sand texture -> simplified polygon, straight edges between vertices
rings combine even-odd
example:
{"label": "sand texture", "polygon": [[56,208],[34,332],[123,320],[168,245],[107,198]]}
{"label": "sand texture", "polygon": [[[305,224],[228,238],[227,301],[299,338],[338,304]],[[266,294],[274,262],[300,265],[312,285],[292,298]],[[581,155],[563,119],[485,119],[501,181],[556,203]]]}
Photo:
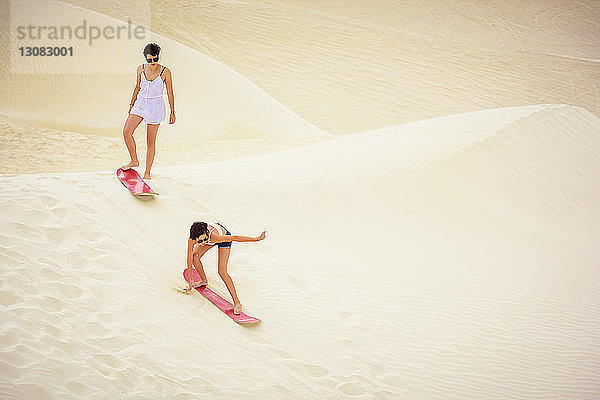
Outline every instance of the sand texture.
{"label": "sand texture", "polygon": [[[597,1],[506,1],[502,6],[460,1],[363,2],[305,1],[171,1],[149,2],[154,37],[164,45],[165,61],[174,70],[178,117],[175,125],[161,124],[151,185],[160,196],[136,199],[118,182],[114,171],[128,160],[121,132],[134,82],[131,74],[79,74],[10,74],[4,64],[0,113],[0,399],[486,399],[598,399],[600,395],[600,124]],[[199,294],[180,294],[190,224],[195,220],[222,221],[234,234],[257,235],[266,229],[267,239],[258,243],[234,243],[228,266],[246,313],[262,319],[258,326],[240,327]],[[61,6],[122,20],[134,1],[70,1]],[[211,289],[230,299],[217,271],[217,250],[211,249],[203,259]],[[142,123],[136,134],[143,167],[145,129]]]}

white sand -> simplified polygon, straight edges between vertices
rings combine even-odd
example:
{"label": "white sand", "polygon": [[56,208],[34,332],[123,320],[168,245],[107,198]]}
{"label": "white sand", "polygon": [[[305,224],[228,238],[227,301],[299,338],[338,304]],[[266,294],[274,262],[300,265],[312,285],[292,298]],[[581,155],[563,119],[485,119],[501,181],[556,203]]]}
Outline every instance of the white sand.
{"label": "white sand", "polygon": [[[332,136],[307,123],[239,75],[197,53],[216,84],[230,85],[238,105],[204,117],[215,123],[202,135],[187,130],[196,114],[180,125],[162,126],[152,184],[162,195],[151,200],[135,199],[117,182],[113,171],[125,157],[125,149],[112,127],[120,117],[108,112],[104,127],[87,126],[79,114],[52,121],[46,111],[68,103],[82,112],[89,106],[65,96],[64,102],[40,108],[28,104],[34,83],[21,82],[25,94],[13,100],[0,121],[0,192],[2,207],[0,217],[0,399],[220,399],[243,398],[288,399],[400,399],[594,399],[600,397],[600,290],[600,206],[600,120],[595,109],[572,106],[569,96],[560,96],[556,104],[519,105],[422,120],[376,130],[370,107],[351,109],[336,122],[349,133],[352,126],[370,126],[361,133]],[[182,296],[172,286],[182,284],[186,237],[192,220],[219,218],[237,234],[257,234],[266,227],[268,239],[258,244],[234,244],[229,268],[247,312],[264,320],[253,328],[239,327],[199,295]],[[206,10],[232,18],[232,37],[244,32],[246,18],[267,13],[275,25],[283,9],[290,20],[290,2],[257,5],[257,14],[247,14],[248,2],[207,2]],[[447,114],[435,95],[412,78],[416,117]],[[503,92],[503,82],[489,79],[500,67],[474,79],[466,90],[472,100]],[[456,49],[480,50],[466,34],[456,33],[455,63],[458,80],[473,60]],[[348,106],[347,92],[334,90],[312,103],[326,114]],[[227,293],[216,272],[216,255],[213,249],[204,259],[211,287],[223,294]],[[514,93],[537,93],[538,85],[514,74]],[[189,110],[209,104],[210,94],[195,98],[180,85]],[[566,82],[582,75],[565,64],[564,71],[546,75],[548,85],[561,74]],[[246,125],[219,138],[229,113]],[[555,58],[532,53],[531,62],[554,72]],[[260,115],[235,114],[247,103],[262,104]],[[276,44],[280,32],[266,23],[260,33]],[[172,40],[188,22],[172,18]],[[368,89],[388,101],[383,81]],[[487,107],[489,102],[465,101],[472,111]],[[334,9],[321,9],[318,15],[335,19]],[[576,68],[591,68],[588,61],[570,60]],[[130,87],[116,89],[127,104]],[[275,87],[285,80],[276,76],[265,85]],[[441,76],[433,76],[431,84],[444,86]],[[368,23],[388,26],[383,16]],[[240,62],[253,69],[246,56],[238,54]],[[505,54],[513,50],[498,47],[489,50]],[[71,83],[80,90],[86,78]],[[41,85],[42,99],[52,95]],[[290,96],[303,84],[289,86]],[[414,50],[424,58],[429,48]],[[181,56],[195,53],[182,47]],[[2,82],[4,89],[18,84]]]}

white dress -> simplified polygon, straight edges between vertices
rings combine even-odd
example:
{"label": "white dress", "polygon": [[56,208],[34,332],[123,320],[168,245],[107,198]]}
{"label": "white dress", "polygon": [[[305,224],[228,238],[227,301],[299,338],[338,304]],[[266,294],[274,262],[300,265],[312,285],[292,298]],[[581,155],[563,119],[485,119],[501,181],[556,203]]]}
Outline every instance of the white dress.
{"label": "white dress", "polygon": [[140,116],[145,120],[147,124],[157,124],[164,121],[166,112],[165,104],[163,98],[164,82],[162,79],[162,74],[165,68],[163,65],[160,75],[152,81],[147,81],[144,70],[143,69],[140,85],[140,89],[130,113]]}

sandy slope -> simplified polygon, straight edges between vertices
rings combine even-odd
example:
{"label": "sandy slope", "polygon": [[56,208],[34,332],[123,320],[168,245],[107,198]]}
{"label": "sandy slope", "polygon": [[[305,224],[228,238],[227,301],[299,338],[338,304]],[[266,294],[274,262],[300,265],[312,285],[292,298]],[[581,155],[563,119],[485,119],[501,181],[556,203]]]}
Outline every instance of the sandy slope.
{"label": "sandy slope", "polygon": [[[599,172],[600,120],[583,109],[564,106],[536,106],[488,111],[430,120],[260,155],[187,166],[158,168],[153,183],[163,195],[149,202],[135,199],[116,183],[112,172],[65,174],[3,175],[0,180],[3,209],[0,228],[1,257],[2,347],[0,393],[9,398],[233,398],[243,390],[249,397],[274,398],[399,398],[595,398],[599,392],[598,280]],[[230,266],[247,310],[265,320],[261,327],[239,328],[199,296],[184,296],[172,290],[184,263],[185,238],[191,220],[218,217],[237,232],[257,233],[266,225],[270,238],[260,244],[234,244]],[[207,256],[209,279],[217,291],[226,292],[217,275],[213,251]]]}
{"label": "sandy slope", "polygon": [[[494,5],[477,2],[371,2],[368,12],[351,0],[342,10],[335,1],[148,1],[152,27],[164,48],[162,59],[176,72],[178,124],[161,127],[152,184],[162,195],[146,201],[132,197],[117,181],[113,171],[127,156],[119,135],[133,82],[130,74],[8,75],[6,62],[0,65],[0,174],[0,399],[216,399],[247,398],[482,399],[596,399],[600,393],[599,279],[600,195],[600,121],[598,117],[597,2],[531,1],[524,10],[511,1]],[[236,233],[256,234],[267,228],[268,239],[258,244],[235,244],[229,266],[246,310],[265,321],[256,328],[239,327],[199,296],[179,294],[189,224],[198,219],[219,219]],[[139,1],[93,1],[69,1],[122,20]],[[225,295],[212,250],[204,259],[211,286]],[[93,58],[99,67],[130,65],[128,56]],[[63,3],[73,19],[89,13]],[[0,13],[1,25],[8,26],[7,13]]]}
{"label": "sandy slope", "polygon": [[[533,1],[508,0],[499,2],[446,1],[428,0],[410,1],[380,0],[368,3],[357,0],[349,0],[342,2],[334,0],[285,0],[284,3],[296,5],[323,12],[341,15],[360,20],[379,26],[401,27],[405,30],[431,37],[440,37],[459,42],[470,43],[483,47],[500,47],[518,49],[533,53],[543,53],[575,58],[592,59],[600,59],[600,49],[594,45],[598,30],[598,18],[600,11],[597,1],[566,2],[561,0]],[[281,3],[281,0],[272,0],[272,3]]]}

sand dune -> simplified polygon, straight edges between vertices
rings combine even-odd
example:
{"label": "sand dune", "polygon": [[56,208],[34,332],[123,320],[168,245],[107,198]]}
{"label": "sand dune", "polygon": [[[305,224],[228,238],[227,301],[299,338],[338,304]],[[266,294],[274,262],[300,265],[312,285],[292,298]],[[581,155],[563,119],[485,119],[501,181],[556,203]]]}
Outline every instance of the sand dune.
{"label": "sand dune", "polygon": [[[147,202],[131,197],[117,182],[112,172],[97,172],[0,176],[3,210],[0,222],[2,328],[1,393],[11,398],[231,398],[243,391],[247,396],[269,398],[398,398],[596,398],[598,383],[598,261],[596,241],[600,219],[599,151],[600,120],[583,109],[565,106],[531,106],[439,118],[265,154],[187,166],[157,168],[153,183],[162,195]],[[234,244],[230,269],[247,310],[265,321],[255,329],[237,327],[199,296],[184,296],[171,289],[180,281],[188,224],[198,218],[220,218],[238,232],[254,233],[267,226],[269,239],[259,244]],[[215,254],[208,253],[207,268],[212,287],[226,293],[216,273]]]}
{"label": "sand dune", "polygon": [[[151,38],[162,45],[161,60],[174,70],[178,123],[161,126],[152,185],[161,195],[152,199],[133,198],[117,181],[114,170],[128,158],[120,136],[133,84],[133,74],[114,71],[137,64],[135,53],[106,44],[76,58],[62,74],[40,63],[38,74],[15,73],[6,62],[0,65],[0,205],[0,399],[341,399],[597,399],[600,395],[599,311],[600,159],[598,4],[593,1],[498,2],[378,1],[286,1],[74,0],[32,8],[32,17],[58,23],[68,14],[71,23],[85,16],[111,24],[135,15],[149,24]],[[257,234],[266,229],[268,239],[257,244],[234,243],[229,268],[246,311],[264,320],[258,327],[238,326],[199,295],[182,295],[172,288],[181,284],[189,225],[195,220],[221,220],[236,234]],[[229,298],[217,272],[214,249],[203,258],[211,288]],[[10,27],[10,12],[1,12],[0,23]],[[139,154],[144,152],[143,129],[138,128]],[[0,34],[0,46],[9,50],[9,37]]]}
{"label": "sand dune", "polygon": [[[206,55],[148,29],[144,40],[136,41],[138,47],[106,40],[94,44],[96,50],[74,58],[76,63],[67,65],[61,70],[34,74],[28,70],[12,73],[9,63],[3,64],[1,72],[11,78],[0,81],[0,89],[3,95],[0,101],[0,113],[30,127],[120,137],[136,80],[136,67],[144,62],[142,51],[147,42],[158,42],[165,49],[161,54],[161,63],[171,68],[173,73],[176,108],[178,119],[176,129],[167,122],[162,124],[161,132],[168,137],[183,139],[251,139],[271,137],[306,137],[324,135],[323,131],[307,122],[270,96],[266,92],[231,68],[218,62]],[[66,3],[46,0],[36,0],[39,5],[50,3],[40,24],[59,26],[67,22],[74,27],[86,19],[94,19],[99,26],[116,26],[118,21],[111,17],[86,8],[74,7]],[[9,13],[2,12],[0,22],[9,27]],[[8,47],[9,38],[3,34],[1,46]],[[130,73],[114,73],[115,68]],[[123,55],[117,52],[124,49],[130,51]],[[164,98],[169,111],[167,96],[165,92]],[[90,72],[89,65],[95,66]]]}
{"label": "sand dune", "polygon": [[[104,19],[125,21],[133,15],[149,14],[151,38],[163,45],[163,60],[175,73],[179,120],[177,130],[165,125],[162,129],[168,135],[200,135],[205,138],[224,134],[230,137],[265,137],[290,132],[299,136],[307,123],[290,114],[286,107],[313,125],[330,133],[355,133],[433,117],[493,108],[545,103],[573,104],[599,115],[600,69],[597,41],[600,10],[596,1],[506,2],[485,5],[466,2],[375,2],[365,9],[356,1],[342,8],[334,2],[277,1],[191,2],[178,0],[135,2],[81,0],[66,2],[86,8],[82,15],[98,12]],[[11,78],[0,81],[0,112],[42,127],[115,136],[119,136],[133,87],[133,72],[138,59],[129,61],[131,74],[10,74],[5,64],[0,65],[0,72]],[[96,65],[99,71],[108,71],[115,62],[124,63],[130,58],[116,57],[80,61]],[[8,13],[1,13],[1,22],[8,27]],[[8,47],[8,38],[2,36],[2,45]],[[100,53],[112,54],[110,46]],[[73,24],[82,19],[72,15]]]}
{"label": "sand dune", "polygon": [[286,0],[285,3],[299,6],[327,13],[345,16],[380,26],[398,27],[425,36],[435,38],[443,37],[448,40],[465,43],[472,43],[479,46],[511,48],[529,52],[559,55],[565,57],[600,60],[600,49],[593,44],[598,31],[597,17],[600,12],[597,2],[591,1],[567,2],[562,1],[526,2],[511,0],[501,2],[475,3],[466,1],[456,2],[442,2],[434,0],[408,1],[380,0],[367,5],[359,0],[351,0],[341,3],[335,0]]}
{"label": "sand dune", "polygon": [[[195,2],[176,0],[150,1],[152,30],[184,44],[233,68],[306,120],[328,132],[338,134],[355,133],[428,118],[493,108],[545,103],[569,104],[584,107],[599,117],[600,71],[598,41],[600,6],[595,0],[573,2],[558,0],[537,2],[505,1],[500,3],[419,1],[377,1],[368,3],[354,1],[252,0]],[[70,0],[71,4],[86,4],[89,8],[123,20],[128,13],[119,1]]]}

